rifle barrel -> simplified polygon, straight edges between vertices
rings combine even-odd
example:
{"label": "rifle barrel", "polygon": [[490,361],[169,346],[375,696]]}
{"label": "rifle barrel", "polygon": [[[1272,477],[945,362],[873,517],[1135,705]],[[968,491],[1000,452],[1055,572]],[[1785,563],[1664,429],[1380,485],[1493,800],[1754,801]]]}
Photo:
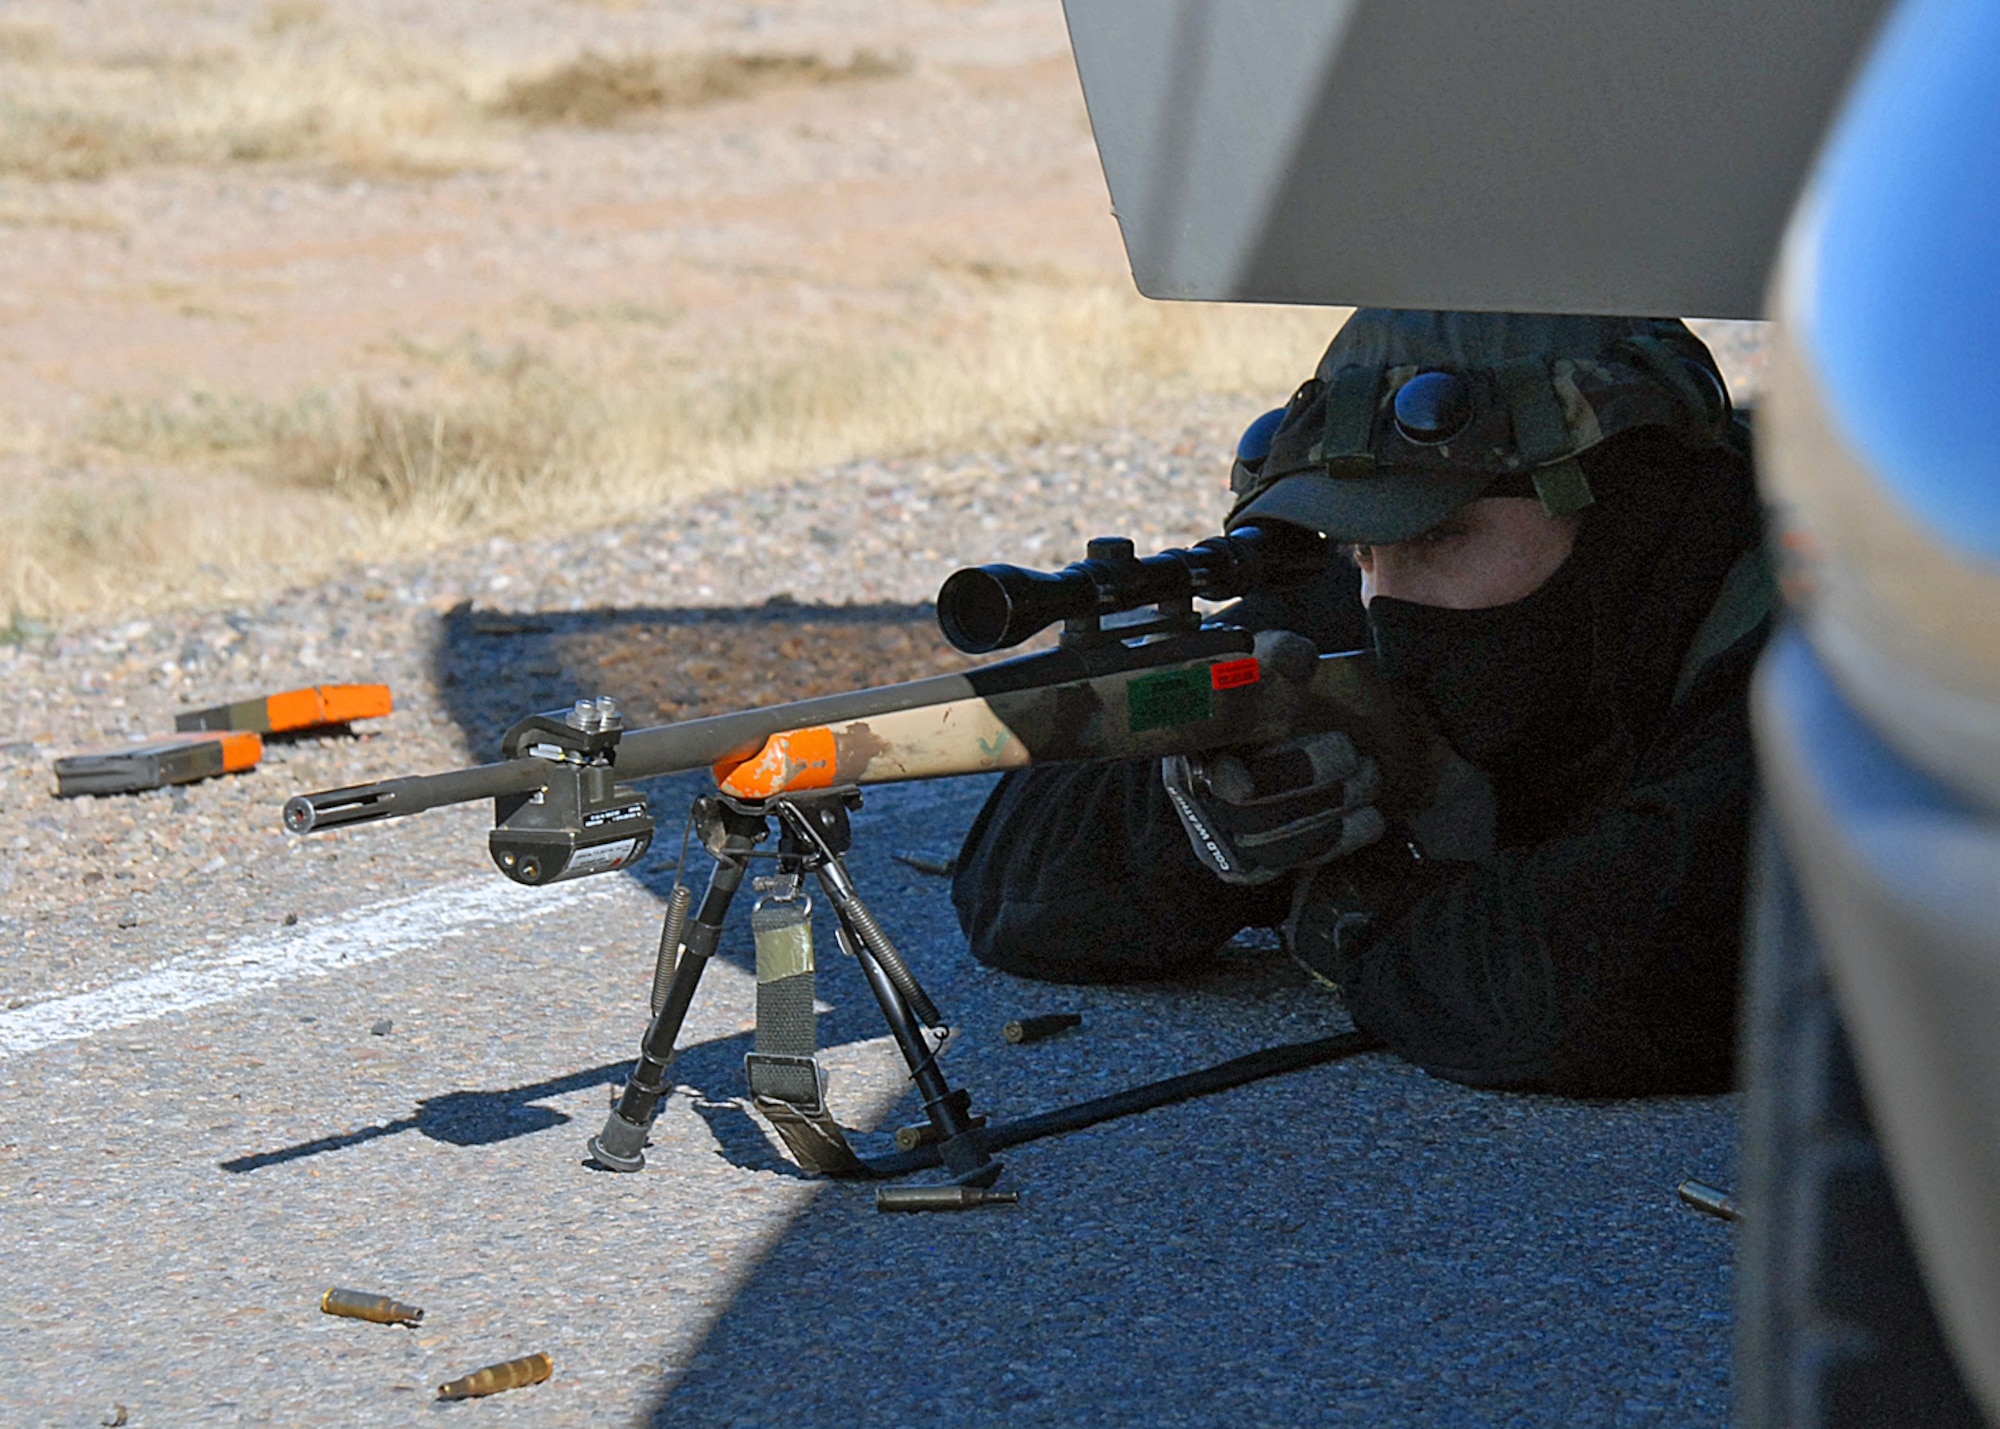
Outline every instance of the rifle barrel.
{"label": "rifle barrel", "polygon": [[[1336,723],[1378,724],[1367,670],[1347,657],[1324,657],[1318,669],[1258,685],[1248,634],[1215,629],[1141,647],[1048,650],[972,670],[622,732],[611,758],[611,777],[632,782],[755,759],[772,736],[802,730],[865,726],[850,742],[852,763],[842,754],[822,774],[862,784],[1011,767],[1028,761],[1120,757],[1181,749],[1189,722],[1198,720],[1208,746],[1234,739],[1280,738],[1300,697],[1328,706]],[[578,767],[525,755],[474,768],[299,795],[285,805],[284,822],[293,834],[412,814],[440,806],[547,789]],[[1127,683],[1157,688],[1163,671],[1186,666],[1172,688],[1184,694],[1192,677],[1200,698],[1184,717],[1143,723],[1127,709]],[[1209,666],[1221,658],[1251,665],[1251,685],[1212,686]],[[951,729],[889,718],[906,713],[964,705]],[[1118,716],[1108,721],[1083,717],[1102,700],[1110,700]],[[535,729],[525,729],[516,748],[534,748]],[[1224,704],[1236,706],[1233,718],[1217,725]],[[882,748],[901,752],[875,763]]]}
{"label": "rifle barrel", "polygon": [[[963,675],[940,675],[892,686],[879,687],[624,732],[615,761],[619,779],[636,780],[708,767],[727,756],[753,753],[770,735],[807,725],[840,722],[972,695],[974,685]],[[522,757],[456,771],[395,778],[374,783],[300,795],[288,800],[282,813],[286,829],[296,834],[414,814],[440,806],[546,789],[553,766],[540,758]]]}
{"label": "rifle barrel", "polygon": [[444,805],[546,789],[552,764],[537,758],[520,758],[438,774],[400,777],[375,783],[295,796],[284,805],[283,818],[286,828],[295,834],[406,815]]}

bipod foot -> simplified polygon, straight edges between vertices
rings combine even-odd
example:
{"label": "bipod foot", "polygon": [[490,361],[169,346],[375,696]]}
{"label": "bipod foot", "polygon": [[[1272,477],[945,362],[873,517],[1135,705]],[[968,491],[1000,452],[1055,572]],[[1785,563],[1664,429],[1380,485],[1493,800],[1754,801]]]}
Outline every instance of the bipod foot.
{"label": "bipod foot", "polygon": [[604,1129],[588,1139],[586,1150],[591,1160],[608,1170],[624,1173],[634,1173],[643,1169],[645,1163],[644,1150],[649,1128],[626,1120],[614,1109],[609,1115]]}

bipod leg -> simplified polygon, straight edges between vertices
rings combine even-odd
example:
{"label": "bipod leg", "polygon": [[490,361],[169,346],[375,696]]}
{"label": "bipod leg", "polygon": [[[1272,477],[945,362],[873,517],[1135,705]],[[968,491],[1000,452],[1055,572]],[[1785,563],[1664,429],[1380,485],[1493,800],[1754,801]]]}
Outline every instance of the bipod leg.
{"label": "bipod leg", "polygon": [[926,1027],[943,1027],[943,1018],[862,899],[840,856],[849,842],[844,808],[827,802],[804,808],[789,800],[779,800],[775,810],[789,827],[816,848],[813,866],[835,912],[840,944],[860,965],[904,1057],[938,1139],[938,1154],[956,1182],[969,1186],[990,1187],[1004,1168],[989,1155],[970,1112],[969,1093],[951,1088],[937,1062],[937,1049],[926,1034]]}
{"label": "bipod leg", "polygon": [[908,1065],[928,1117],[938,1136],[938,1154],[955,1181],[968,1186],[987,1187],[999,1178],[1004,1165],[990,1156],[970,1115],[970,1099],[967,1091],[951,1089],[937,1061],[936,1050],[918,1023],[904,994],[853,928],[844,909],[839,913],[842,939],[859,962]]}
{"label": "bipod leg", "polygon": [[717,947],[728,908],[744,878],[752,848],[768,832],[765,820],[706,799],[697,802],[696,821],[715,860],[701,903],[685,926],[681,951],[669,983],[643,1037],[637,1061],[602,1130],[586,1144],[592,1160],[614,1171],[635,1172],[643,1168],[646,1136],[671,1086],[667,1075],[675,1055],[677,1039],[707,963]]}

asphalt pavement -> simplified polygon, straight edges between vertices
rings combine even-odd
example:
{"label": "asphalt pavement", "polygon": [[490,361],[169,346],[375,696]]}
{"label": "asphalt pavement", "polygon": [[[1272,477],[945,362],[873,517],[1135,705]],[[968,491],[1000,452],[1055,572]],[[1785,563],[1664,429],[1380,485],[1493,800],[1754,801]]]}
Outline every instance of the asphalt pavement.
{"label": "asphalt pavement", "polygon": [[[878,1216],[871,1187],[804,1177],[748,1108],[741,1071],[754,1010],[745,909],[705,978],[645,1171],[628,1177],[587,1168],[583,1152],[641,1032],[652,946],[677,840],[665,837],[642,870],[536,892],[479,871],[477,842],[420,894],[313,916],[260,942],[191,948],[118,1000],[30,1003],[0,1020],[0,1177],[8,1238],[0,1422],[25,1425],[184,1424],[806,1425],[861,1422],[960,1425],[1720,1425],[1727,1421],[1731,1229],[1678,1203],[1679,1180],[1733,1181],[1734,1098],[1589,1102],[1465,1090],[1376,1052],[1008,1151],[1003,1181],[1020,1203],[956,1215]],[[1216,970],[1185,983],[1080,990],[1026,983],[972,965],[952,918],[946,884],[892,855],[949,856],[982,797],[984,780],[878,789],[856,820],[855,878],[957,1030],[943,1065],[980,1111],[1002,1120],[1347,1026],[1336,1002],[1262,939],[1234,945]],[[858,969],[836,953],[822,914],[821,1028],[834,1111],[876,1149],[918,1110]],[[549,1382],[457,1405],[431,1402],[443,1379],[535,1350],[554,1359]],[[332,1285],[389,1293],[427,1311],[415,1329],[333,1319],[317,1308]],[[1005,1020],[1054,1010],[1081,1013],[1081,1027],[1042,1043],[1007,1045]],[[479,840],[476,810],[409,821],[432,839]],[[342,848],[408,853],[413,835],[361,829]],[[662,824],[677,826],[685,779],[657,788]]]}

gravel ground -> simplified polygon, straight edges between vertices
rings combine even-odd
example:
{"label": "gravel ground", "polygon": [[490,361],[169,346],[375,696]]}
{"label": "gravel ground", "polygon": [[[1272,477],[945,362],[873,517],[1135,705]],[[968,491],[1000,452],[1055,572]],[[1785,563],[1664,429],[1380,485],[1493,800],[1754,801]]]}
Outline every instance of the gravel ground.
{"label": "gravel ground", "polygon": [[[1729,1230],[1674,1203],[1678,1179],[1731,1179],[1732,1098],[1583,1103],[1467,1092],[1375,1055],[1008,1153],[1021,1206],[963,1217],[876,1217],[866,1188],[810,1182],[787,1165],[741,1099],[752,995],[745,933],[727,940],[691,1016],[675,1093],[641,1176],[590,1174],[580,1152],[636,1039],[670,846],[632,874],[527,894],[491,873],[477,808],[298,841],[276,831],[287,793],[484,758],[514,714],[608,691],[644,722],[915,675],[958,663],[931,632],[925,600],[955,565],[997,559],[1059,566],[1107,530],[1166,546],[1212,531],[1241,404],[1208,402],[1085,442],[931,462],[860,464],[584,538],[453,550],[422,566],[369,568],[256,609],[172,615],[0,649],[15,701],[1,744],[12,794],[0,816],[6,959],[0,1026],[0,1191],[13,1244],[0,1303],[0,1423],[165,1424],[408,1424],[441,1379],[539,1348],[556,1360],[550,1384],[436,1412],[492,1424],[988,1423],[1722,1425],[1727,1412]],[[952,850],[984,791],[973,780],[881,789],[857,821],[856,878],[962,1032],[945,1064],[982,1109],[1002,1118],[1347,1025],[1337,1005],[1254,938],[1192,984],[1106,989],[1041,988],[985,972],[965,959],[941,884],[890,857]],[[175,709],[344,678],[388,680],[398,709],[354,737],[274,745],[260,770],[151,796],[56,801],[49,762],[77,745],[170,728]],[[834,1105],[851,1126],[892,1126],[913,1116],[899,1068],[853,967],[829,956],[821,988]],[[59,1012],[171,977],[241,987],[77,1036],[44,1036]],[[430,1312],[415,1331],[321,1317],[317,1295],[334,1283],[394,1294]],[[1006,1017],[1078,1010],[1083,1029],[1029,1048],[999,1041]],[[661,790],[662,823],[692,783]]]}

